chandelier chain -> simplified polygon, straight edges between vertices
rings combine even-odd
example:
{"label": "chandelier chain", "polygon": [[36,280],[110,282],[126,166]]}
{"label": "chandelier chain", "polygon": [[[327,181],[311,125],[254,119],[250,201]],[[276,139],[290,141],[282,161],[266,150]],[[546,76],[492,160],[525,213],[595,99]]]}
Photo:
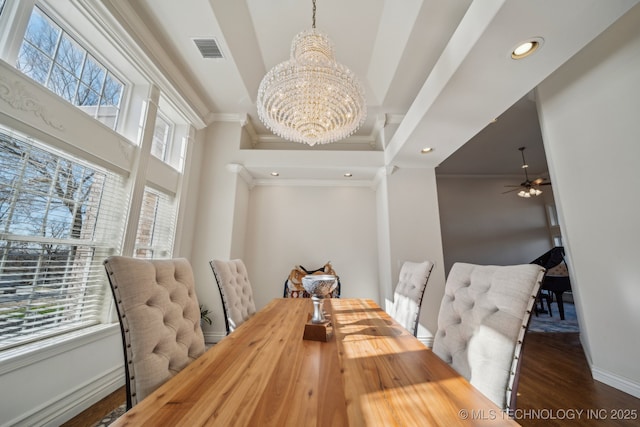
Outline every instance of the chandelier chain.
{"label": "chandelier chain", "polygon": [[315,29],[316,27],[316,0],[312,0],[312,28]]}

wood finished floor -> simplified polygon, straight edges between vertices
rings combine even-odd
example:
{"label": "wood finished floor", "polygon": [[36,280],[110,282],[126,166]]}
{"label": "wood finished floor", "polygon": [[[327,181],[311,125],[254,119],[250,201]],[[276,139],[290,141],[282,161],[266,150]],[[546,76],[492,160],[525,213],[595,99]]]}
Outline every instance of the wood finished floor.
{"label": "wood finished floor", "polygon": [[[532,333],[527,334],[523,356],[517,406],[514,414],[517,422],[526,427],[535,426],[553,427],[558,426],[632,426],[636,427],[640,425],[640,400],[630,395],[592,379],[577,333]],[[109,412],[123,403],[125,399],[125,391],[123,387],[62,426],[67,427],[91,427]],[[616,420],[614,416],[631,417],[635,410],[636,419]]]}
{"label": "wood finished floor", "polygon": [[[516,419],[522,426],[640,426],[640,400],[628,394],[595,380],[591,376],[585,356],[581,346],[578,333],[528,333],[525,340],[516,412]],[[627,419],[614,419],[618,417]]]}

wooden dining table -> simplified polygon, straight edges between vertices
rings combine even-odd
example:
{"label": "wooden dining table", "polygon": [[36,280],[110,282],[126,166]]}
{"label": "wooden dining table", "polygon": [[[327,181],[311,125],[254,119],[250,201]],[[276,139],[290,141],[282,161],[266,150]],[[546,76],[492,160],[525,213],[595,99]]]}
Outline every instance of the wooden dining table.
{"label": "wooden dining table", "polygon": [[303,339],[305,326],[313,310],[311,299],[274,299],[251,318],[118,419],[112,426],[401,426],[514,425],[518,425],[461,376],[395,321],[371,299],[325,299],[324,304],[332,335],[327,342]]}

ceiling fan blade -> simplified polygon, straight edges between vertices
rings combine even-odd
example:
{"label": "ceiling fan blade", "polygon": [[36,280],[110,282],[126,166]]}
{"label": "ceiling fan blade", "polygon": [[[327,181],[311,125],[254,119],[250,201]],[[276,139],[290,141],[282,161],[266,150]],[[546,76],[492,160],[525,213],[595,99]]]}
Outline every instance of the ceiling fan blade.
{"label": "ceiling fan blade", "polygon": [[521,187],[521,185],[504,185],[504,187]]}
{"label": "ceiling fan blade", "polygon": [[545,178],[539,178],[533,181],[532,180],[532,185],[549,185],[552,183],[550,182],[545,182]]}
{"label": "ceiling fan blade", "polygon": [[[516,191],[517,191],[521,188],[516,188],[506,191],[502,192],[501,194],[505,194],[510,193]],[[519,185],[518,187],[520,187]]]}

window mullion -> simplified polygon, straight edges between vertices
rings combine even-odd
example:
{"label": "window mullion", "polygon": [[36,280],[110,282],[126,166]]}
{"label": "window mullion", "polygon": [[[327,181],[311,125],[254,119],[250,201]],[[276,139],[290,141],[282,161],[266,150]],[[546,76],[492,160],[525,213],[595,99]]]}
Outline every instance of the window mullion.
{"label": "window mullion", "polygon": [[98,117],[101,112],[104,97],[104,93],[110,72],[109,71],[105,69],[104,77],[100,88],[100,92],[98,97],[98,101],[96,109],[96,117]]}
{"label": "window mullion", "polygon": [[137,232],[137,228],[140,217],[140,209],[142,205],[145,188],[147,170],[150,157],[156,118],[158,113],[158,105],[160,92],[157,86],[151,85],[149,89],[149,94],[146,106],[140,141],[137,152],[137,156],[132,173],[132,189],[130,203],[129,213],[126,226],[125,237],[122,254],[129,256],[134,254]]}
{"label": "window mullion", "polygon": [[[88,52],[85,50],[83,53],[83,59],[82,64],[80,68],[79,75],[77,79],[77,82],[75,90],[73,96],[72,100],[73,99],[72,103],[75,105],[78,105],[78,93],[80,89],[82,80],[83,73],[86,66]],[[96,107],[96,112],[94,112],[94,118],[97,118],[97,109]]]}
{"label": "window mullion", "polygon": [[60,31],[58,35],[58,37],[56,41],[56,45],[52,56],[51,59],[51,65],[50,65],[44,85],[45,87],[49,87],[49,86],[51,75],[56,64],[56,60],[58,56],[58,52],[60,47],[62,38],[64,34],[64,32]]}

